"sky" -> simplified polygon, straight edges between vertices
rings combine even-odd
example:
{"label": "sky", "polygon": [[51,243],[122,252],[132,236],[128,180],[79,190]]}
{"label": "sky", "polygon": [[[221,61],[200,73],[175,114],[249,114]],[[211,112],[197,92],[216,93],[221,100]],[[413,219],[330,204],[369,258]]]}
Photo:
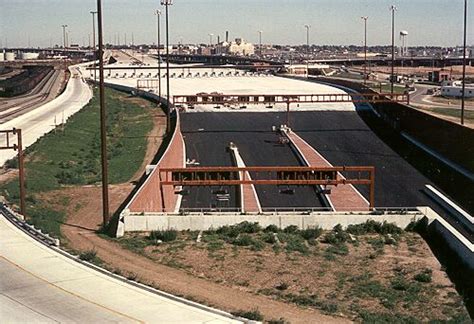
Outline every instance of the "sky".
{"label": "sky", "polygon": [[[310,43],[320,45],[362,45],[364,31],[361,16],[368,16],[368,45],[388,45],[391,41],[391,14],[388,7],[393,4],[397,6],[396,19],[397,42],[399,42],[398,33],[402,30],[408,31],[407,42],[409,46],[419,45],[454,46],[462,44],[463,18],[463,0],[174,0],[170,10],[170,41],[175,44],[181,40],[185,43],[209,43],[209,33],[214,34],[214,43],[219,34],[223,40],[228,29],[231,39],[240,37],[250,42],[258,43],[258,31],[262,30],[262,40],[264,44],[288,44],[293,45],[306,43],[305,23],[311,26]],[[92,33],[92,17],[89,12],[96,9],[96,0],[0,0],[0,46],[17,47],[44,47],[62,43],[62,24],[68,24],[70,43],[89,45],[89,38]],[[156,42],[156,17],[153,12],[160,7],[160,0],[103,0],[104,42],[114,42],[118,34],[122,44],[127,33],[127,43],[131,42],[133,32],[135,44]],[[474,2],[470,1],[469,15],[468,44],[474,44],[473,30]]]}

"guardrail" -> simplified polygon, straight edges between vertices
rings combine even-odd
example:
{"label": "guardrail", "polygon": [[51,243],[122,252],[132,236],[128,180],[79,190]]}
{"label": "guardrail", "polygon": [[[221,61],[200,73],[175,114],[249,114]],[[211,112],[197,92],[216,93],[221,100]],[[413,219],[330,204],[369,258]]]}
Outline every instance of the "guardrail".
{"label": "guardrail", "polygon": [[7,206],[1,202],[0,207],[0,213],[5,217],[17,227],[30,236],[43,243],[50,246],[54,246],[59,247],[60,243],[60,240],[52,237],[47,234],[43,233],[40,229],[35,228],[34,225],[28,224],[25,220],[21,219],[22,215],[16,216],[18,215]]}

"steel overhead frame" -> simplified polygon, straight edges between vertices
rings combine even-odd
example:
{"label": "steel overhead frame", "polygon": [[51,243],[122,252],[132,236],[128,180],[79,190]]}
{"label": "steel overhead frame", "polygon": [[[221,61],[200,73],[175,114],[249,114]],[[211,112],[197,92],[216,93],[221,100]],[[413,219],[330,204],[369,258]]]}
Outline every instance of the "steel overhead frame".
{"label": "steel overhead frame", "polygon": [[[26,215],[26,211],[25,198],[26,195],[25,190],[25,185],[24,162],[24,157],[22,143],[22,133],[21,129],[16,129],[14,128],[10,130],[0,130],[0,135],[5,134],[5,146],[0,146],[0,150],[7,150],[12,149],[18,152],[19,179],[20,199],[20,212],[22,215]],[[16,135],[17,139],[17,144],[11,143],[10,135]]]}
{"label": "steel overhead frame", "polygon": [[[161,168],[157,169],[159,177],[161,192],[163,192],[163,186],[223,186],[246,185],[279,185],[312,186],[316,185],[325,186],[350,185],[369,185],[369,197],[370,208],[375,208],[375,168],[371,166],[358,166],[356,167],[242,167],[203,167],[181,168]],[[251,180],[244,176],[247,172],[252,173]]]}
{"label": "steel overhead frame", "polygon": [[410,93],[401,94],[393,93],[380,93],[350,94],[346,93],[340,94],[223,94],[215,92],[213,93],[201,93],[193,95],[177,95],[173,96],[173,103],[175,107],[186,105],[215,105],[248,104],[268,104],[285,103],[287,106],[287,112],[286,125],[289,126],[289,121],[290,107],[291,103],[382,103],[401,102],[410,104]]}

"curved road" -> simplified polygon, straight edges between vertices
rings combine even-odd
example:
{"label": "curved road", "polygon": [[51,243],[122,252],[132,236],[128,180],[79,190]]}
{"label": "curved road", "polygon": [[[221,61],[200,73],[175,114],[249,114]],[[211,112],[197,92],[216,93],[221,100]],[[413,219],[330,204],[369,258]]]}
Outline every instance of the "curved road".
{"label": "curved road", "polygon": [[0,323],[50,323],[57,322],[110,323],[240,323],[210,311],[203,306],[195,307],[137,287],[89,268],[39,243],[18,229],[0,214]]}

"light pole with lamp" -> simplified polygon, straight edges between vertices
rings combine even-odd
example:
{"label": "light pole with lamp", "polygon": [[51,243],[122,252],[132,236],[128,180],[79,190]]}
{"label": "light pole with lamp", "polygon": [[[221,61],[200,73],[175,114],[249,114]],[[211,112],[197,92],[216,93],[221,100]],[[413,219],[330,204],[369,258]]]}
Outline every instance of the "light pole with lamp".
{"label": "light pole with lamp", "polygon": [[464,3],[464,26],[463,47],[463,64],[462,83],[462,87],[461,108],[461,125],[464,125],[465,103],[465,94],[466,74],[466,70],[467,58],[466,60],[467,52],[467,15],[468,5],[467,0],[465,0]]}
{"label": "light pole with lamp", "polygon": [[392,13],[392,36],[391,63],[391,94],[395,93],[394,92],[395,73],[394,69],[395,63],[395,13],[397,10],[397,6],[393,5],[389,8]]}
{"label": "light pole with lamp", "polygon": [[309,45],[310,41],[310,30],[311,26],[307,24],[304,27],[306,28],[306,32],[307,50],[307,76],[309,79],[309,65],[310,47]]}
{"label": "light pole with lamp", "polygon": [[364,20],[364,84],[368,83],[367,82],[368,75],[367,74],[367,24],[368,16],[364,16],[360,18]]}
{"label": "light pole with lamp", "polygon": [[169,6],[173,4],[173,0],[161,0],[161,5],[165,5],[166,30],[166,55],[167,59],[166,66],[166,73],[167,79],[166,77],[167,89],[167,103],[168,101],[167,110],[167,133],[169,133],[171,129],[170,121],[171,109],[170,86],[170,82],[169,55]]}
{"label": "light pole with lamp", "polygon": [[97,11],[90,11],[91,15],[92,15],[93,29],[93,49],[94,61],[93,65],[94,71],[94,81],[97,82],[96,73],[96,41],[95,34],[96,36],[95,27],[95,16],[97,13]]}
{"label": "light pole with lamp", "polygon": [[158,95],[159,99],[158,102],[158,106],[161,106],[161,58],[160,54],[161,40],[161,29],[160,31],[161,23],[160,19],[161,15],[161,11],[156,9],[155,14],[157,17],[157,55],[158,75],[157,73],[158,79]]}

